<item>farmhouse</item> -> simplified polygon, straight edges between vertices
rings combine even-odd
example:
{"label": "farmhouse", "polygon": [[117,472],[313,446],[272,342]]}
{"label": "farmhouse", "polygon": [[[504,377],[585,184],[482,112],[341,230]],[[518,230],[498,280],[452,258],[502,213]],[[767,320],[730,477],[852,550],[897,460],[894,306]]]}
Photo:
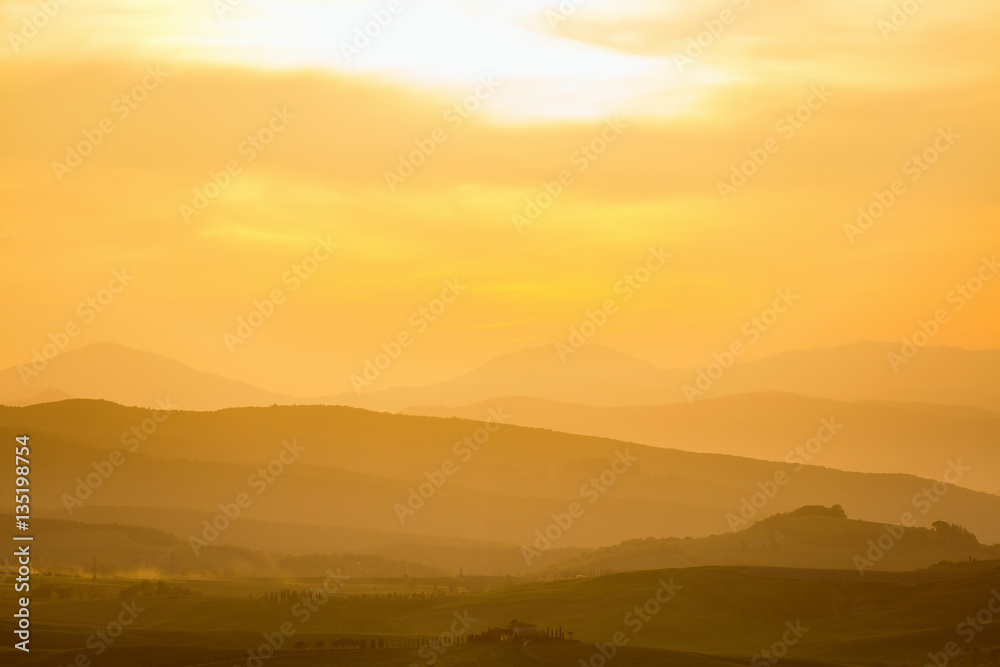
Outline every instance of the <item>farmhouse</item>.
{"label": "farmhouse", "polygon": [[481,633],[470,636],[469,642],[477,642],[492,643],[537,640],[552,640],[563,639],[563,629],[544,629],[531,623],[514,620],[508,626],[495,628],[491,627]]}
{"label": "farmhouse", "polygon": [[546,632],[533,624],[525,622],[521,622],[514,620],[506,630],[510,633],[510,640],[526,639],[541,638],[546,637]]}

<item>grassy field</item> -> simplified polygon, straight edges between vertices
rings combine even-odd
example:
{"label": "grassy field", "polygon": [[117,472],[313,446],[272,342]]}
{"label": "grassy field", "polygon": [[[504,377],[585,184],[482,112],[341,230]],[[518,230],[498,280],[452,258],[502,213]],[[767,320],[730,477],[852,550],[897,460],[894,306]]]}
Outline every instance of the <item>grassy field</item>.
{"label": "grassy field", "polygon": [[[581,660],[590,660],[594,654],[595,648],[578,642],[555,642],[542,644],[510,645],[458,646],[435,656],[434,667],[535,667],[554,666],[577,667]],[[372,651],[293,651],[278,653],[264,662],[269,667],[317,667],[333,665],[348,667],[423,667],[431,664],[426,657],[411,649],[388,649]],[[228,652],[202,649],[162,647],[146,647],[139,649],[124,649],[109,651],[94,663],[106,667],[180,667],[214,667],[246,665],[245,656]],[[624,647],[615,657],[615,664],[643,667],[734,667],[745,665],[745,661],[658,650]],[[27,659],[5,653],[0,655],[0,664],[22,664],[34,667],[69,667],[76,655],[71,653],[34,655]],[[828,667],[829,663],[804,662],[789,660],[781,663],[787,667]]]}
{"label": "grassy field", "polygon": [[[37,591],[53,585],[70,589],[75,597],[36,599],[32,604],[32,655],[0,651],[0,663],[69,667],[81,654],[94,665],[191,666],[201,664],[247,665],[248,656],[271,654],[264,640],[284,627],[295,631],[282,642],[281,650],[263,662],[268,665],[431,665],[495,665],[578,665],[596,655],[595,643],[608,644],[617,632],[628,644],[616,651],[615,664],[721,666],[748,663],[753,656],[781,641],[790,627],[799,627],[802,634],[782,649],[782,665],[924,665],[928,656],[954,640],[963,651],[950,665],[987,665],[975,653],[1000,650],[1000,616],[977,631],[968,643],[956,632],[959,622],[982,611],[1000,586],[1000,562],[949,565],[922,571],[858,577],[857,573],[721,567],[623,573],[594,578],[523,584],[476,595],[412,594],[404,581],[369,586],[359,581],[313,609],[297,596],[274,600],[275,591],[315,589],[316,582],[275,580],[175,581],[170,584],[191,594],[154,597],[130,595],[134,581],[79,581],[67,588],[65,578],[37,577]],[[570,632],[577,641],[535,643],[527,646],[459,644],[440,654],[420,645],[451,630],[463,635],[506,625],[514,618]],[[370,650],[327,650],[337,638],[382,642],[385,648]],[[12,624],[5,619],[0,625],[9,638]],[[667,590],[673,590],[666,603],[655,602]],[[289,651],[302,641],[309,651]],[[128,622],[119,630],[114,623],[124,617]],[[6,587],[4,604],[10,604],[11,590]]]}

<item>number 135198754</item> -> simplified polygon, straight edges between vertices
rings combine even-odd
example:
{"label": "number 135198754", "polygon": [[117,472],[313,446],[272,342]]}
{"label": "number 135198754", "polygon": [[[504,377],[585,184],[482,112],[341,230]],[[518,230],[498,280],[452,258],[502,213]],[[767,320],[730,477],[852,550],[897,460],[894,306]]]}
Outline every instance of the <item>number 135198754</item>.
{"label": "number 135198754", "polygon": [[29,480],[30,468],[30,449],[28,444],[29,436],[20,436],[16,438],[17,446],[15,450],[15,520],[17,529],[23,531],[28,530],[28,521],[30,517],[30,484]]}

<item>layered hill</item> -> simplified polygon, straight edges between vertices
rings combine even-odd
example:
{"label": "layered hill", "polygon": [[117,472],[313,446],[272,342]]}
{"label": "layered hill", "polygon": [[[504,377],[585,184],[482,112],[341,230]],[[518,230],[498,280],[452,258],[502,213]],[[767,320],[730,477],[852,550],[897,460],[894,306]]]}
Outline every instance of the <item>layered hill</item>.
{"label": "layered hill", "polygon": [[[853,518],[894,524],[909,511],[923,527],[938,519],[966,526],[987,543],[1000,542],[1000,497],[903,474],[867,474],[713,454],[695,453],[509,425],[487,428],[484,422],[385,414],[344,407],[296,406],[164,414],[97,401],[75,400],[20,408],[0,408],[0,439],[30,434],[36,472],[32,499],[35,508],[71,512],[87,506],[141,507],[196,510],[217,514],[244,493],[252,502],[240,513],[243,518],[385,531],[401,535],[426,535],[525,545],[536,543],[539,532],[557,535],[552,548],[603,546],[635,538],[705,536],[730,530],[728,515],[753,502],[748,521],[807,505],[842,505]],[[185,538],[202,533],[202,527],[194,522]],[[0,471],[0,483],[10,483],[10,468]],[[496,405],[492,415],[506,420],[503,405]],[[576,514],[569,526],[564,514]]]}
{"label": "layered hill", "polygon": [[[282,665],[423,665],[429,653],[420,654],[417,645],[451,627],[456,618],[467,621],[469,634],[505,626],[515,619],[572,632],[576,641],[494,645],[468,643],[448,651],[434,664],[521,667],[548,665],[572,667],[587,663],[618,633],[628,641],[615,661],[637,666],[718,667],[768,661],[761,653],[778,645],[782,664],[797,667],[892,664],[922,665],[952,642],[962,650],[948,665],[986,667],[1000,659],[1000,624],[976,622],[1000,594],[1000,563],[994,561],[896,573],[873,573],[861,578],[853,571],[739,567],[711,567],[619,573],[594,578],[528,583],[476,594],[425,596],[335,596],[298,631],[297,640],[330,642],[339,637],[383,638],[391,648],[376,651],[288,652],[273,658]],[[128,629],[128,642],[116,642],[101,658],[101,663],[113,666],[200,664],[208,657],[223,664],[242,663],[250,647],[292,616],[294,601],[262,602],[259,596],[224,594],[239,587],[181,581],[200,596],[143,596],[137,601],[144,611]],[[32,658],[38,665],[70,664],[94,630],[93,619],[113,618],[122,610],[120,590],[133,582],[97,582],[110,590],[109,599],[74,599],[38,601],[32,611],[34,636],[52,651]],[[318,579],[296,587],[316,586]]]}
{"label": "layered hill", "polygon": [[[898,344],[865,342],[833,348],[787,352],[750,362],[737,362],[728,368],[710,368],[717,361],[708,357],[701,368],[665,369],[605,346],[588,344],[564,360],[552,344],[502,355],[461,376],[425,386],[388,388],[370,392],[311,397],[282,395],[209,373],[202,373],[167,358],[110,343],[99,343],[59,354],[36,372],[28,363],[0,371],[0,403],[10,405],[41,403],[68,397],[103,399],[123,404],[150,407],[167,398],[189,410],[211,410],[233,407],[297,404],[347,405],[392,412],[422,405],[456,407],[511,395],[592,406],[638,406],[687,402],[690,396],[702,399],[758,392],[782,392],[842,401],[897,401],[970,406],[1000,411],[1000,389],[994,379],[1000,374],[1000,350],[969,350],[941,347],[925,348],[905,364],[893,367],[888,358],[901,352]],[[685,386],[699,389],[697,395],[685,390]]]}
{"label": "layered hill", "polygon": [[[148,527],[124,524],[94,524],[57,519],[39,518],[32,522],[33,562],[36,569],[80,576],[161,578],[168,577],[319,577],[328,569],[339,569],[353,577],[435,577],[443,575],[442,571],[412,561],[389,559],[368,554],[346,554],[316,553],[294,555],[227,546],[206,546],[196,554],[176,535]],[[13,573],[17,569],[9,562],[3,564],[5,574]],[[0,519],[13,523],[12,515],[0,515]]]}
{"label": "layered hill", "polygon": [[[888,355],[900,353],[900,345],[868,342],[833,348],[786,352],[755,361],[737,362],[725,370],[709,357],[702,368],[665,370],[604,346],[589,344],[563,361],[553,345],[507,354],[453,380],[423,387],[390,389],[357,396],[349,393],[326,401],[386,410],[398,410],[420,405],[457,407],[509,395],[596,406],[630,406],[688,402],[689,396],[701,399],[757,392],[783,392],[843,401],[869,400],[964,405],[1000,411],[1000,386],[994,381],[1000,372],[1000,351],[951,348],[924,348],[909,362],[894,369]],[[685,391],[686,386],[699,390],[696,395]]]}
{"label": "layered hill", "polygon": [[[512,397],[455,408],[419,407],[404,411],[408,414],[471,419],[483,414],[493,403],[502,403],[515,424],[697,452],[727,454],[779,461],[791,460],[846,470],[886,473],[899,472],[940,480],[949,468],[947,461],[961,459],[968,468],[960,485],[991,493],[1000,493],[1000,414],[987,410],[956,406],[865,401],[847,402],[775,393],[759,393],[671,405],[628,407],[598,407],[519,397]],[[828,441],[817,441],[818,434]]]}
{"label": "layered hill", "polygon": [[33,366],[28,359],[23,365],[0,370],[0,403],[10,405],[29,405],[74,397],[106,400],[125,405],[154,407],[169,399],[178,405],[194,410],[212,410],[236,406],[286,404],[296,402],[292,398],[263,390],[242,382],[207,373],[198,372],[183,364],[169,358],[112,343],[96,343],[59,354],[42,366],[41,362]]}
{"label": "layered hill", "polygon": [[[212,544],[263,553],[278,552],[292,556],[312,556],[318,554],[360,554],[394,562],[414,563],[420,567],[454,575],[460,572],[490,576],[513,575],[533,575],[540,568],[565,562],[583,554],[586,550],[579,548],[554,548],[529,565],[526,561],[518,544],[396,532],[331,525],[306,524],[289,521],[266,521],[244,517],[232,523]],[[137,526],[151,527],[164,534],[170,534],[176,545],[175,551],[185,551],[189,565],[194,568],[198,561],[190,562],[192,552],[189,543],[177,536],[190,534],[193,526],[203,526],[203,521],[211,521],[216,514],[208,510],[175,509],[154,507],[88,505],[74,510],[71,522],[64,521],[68,513],[63,509],[37,510],[36,516],[72,524],[83,523],[99,526],[116,525],[120,527]],[[105,550],[102,544],[89,544],[81,549],[85,560],[96,554],[119,562],[118,549]],[[157,560],[144,560],[150,568],[169,574],[165,557],[160,550]],[[412,577],[419,571],[419,567],[407,571]],[[404,570],[398,567],[394,576],[402,576]],[[146,557],[141,550],[138,557]]]}
{"label": "layered hill", "polygon": [[925,568],[945,561],[1000,560],[1000,545],[990,546],[980,544],[974,535],[962,532],[959,527],[940,525],[934,528],[910,528],[848,519],[842,513],[825,508],[806,508],[775,515],[734,532],[697,539],[643,539],[602,548],[557,565],[549,570],[552,574],[571,576],[578,572],[633,571],[715,565],[750,565],[754,566],[854,570],[862,576],[874,571],[901,571]]}

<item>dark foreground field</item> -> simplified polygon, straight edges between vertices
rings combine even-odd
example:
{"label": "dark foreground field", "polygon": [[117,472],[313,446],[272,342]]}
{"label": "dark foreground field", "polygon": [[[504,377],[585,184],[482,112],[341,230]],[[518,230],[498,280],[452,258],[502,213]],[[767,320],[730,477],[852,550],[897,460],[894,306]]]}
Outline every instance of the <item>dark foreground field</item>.
{"label": "dark foreground field", "polygon": [[[849,665],[904,665],[922,667],[936,657],[950,667],[1000,665],[1000,561],[943,565],[923,571],[860,575],[856,572],[749,568],[701,568],[624,573],[592,578],[524,584],[477,594],[414,594],[403,580],[394,593],[356,581],[307,615],[296,592],[316,588],[316,581],[234,580],[222,582],[174,581],[158,595],[139,595],[134,581],[109,581],[54,577],[39,577],[32,609],[33,631],[30,655],[4,648],[0,663],[48,667],[210,665],[261,667],[340,665],[404,666],[526,665],[670,665],[704,667],[781,664],[790,667]],[[564,632],[567,640],[490,644],[464,643],[470,634],[509,624],[514,618]],[[460,644],[435,650],[427,644],[457,627]],[[265,641],[283,627],[294,630],[276,653],[266,648]],[[365,642],[366,650],[330,650],[331,643],[345,639]],[[606,664],[597,643],[608,653],[615,634],[623,645]],[[11,637],[11,622],[4,620],[4,636]],[[297,591],[283,598],[273,592]],[[115,619],[128,621],[120,630]]]}
{"label": "dark foreground field", "polygon": [[[559,645],[553,644],[545,645],[457,646],[442,654],[431,664],[415,650],[389,649],[378,651],[338,651],[288,652],[280,653],[262,663],[272,667],[317,667],[331,665],[350,667],[403,667],[433,664],[439,667],[466,667],[476,665],[503,667],[539,667],[545,665],[578,665],[580,659],[591,660],[595,648],[575,642]],[[113,667],[139,666],[165,667],[169,665],[200,666],[246,665],[246,658],[228,652],[196,649],[175,649],[148,647],[143,649],[110,651],[93,663]],[[625,647],[615,658],[615,664],[639,666],[663,665],[669,667],[732,667],[746,663],[735,660],[657,650]],[[5,655],[2,664],[48,665],[69,667],[74,656],[38,656],[28,659],[17,658]],[[790,667],[804,667],[820,664],[786,661]]]}

